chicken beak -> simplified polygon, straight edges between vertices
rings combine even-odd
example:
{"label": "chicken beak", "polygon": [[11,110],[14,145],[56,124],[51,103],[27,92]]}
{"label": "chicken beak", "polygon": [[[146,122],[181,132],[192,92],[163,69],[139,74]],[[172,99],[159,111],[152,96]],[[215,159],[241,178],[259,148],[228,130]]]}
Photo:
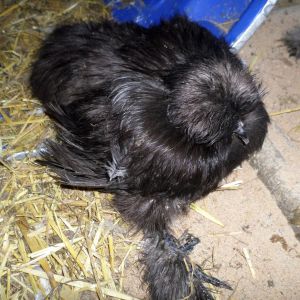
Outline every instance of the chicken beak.
{"label": "chicken beak", "polygon": [[249,144],[249,139],[246,134],[236,134],[239,139],[243,144],[244,146],[245,144],[245,146]]}
{"label": "chicken beak", "polygon": [[245,146],[249,144],[249,139],[244,129],[242,121],[239,125],[239,127],[234,132],[234,133]]}

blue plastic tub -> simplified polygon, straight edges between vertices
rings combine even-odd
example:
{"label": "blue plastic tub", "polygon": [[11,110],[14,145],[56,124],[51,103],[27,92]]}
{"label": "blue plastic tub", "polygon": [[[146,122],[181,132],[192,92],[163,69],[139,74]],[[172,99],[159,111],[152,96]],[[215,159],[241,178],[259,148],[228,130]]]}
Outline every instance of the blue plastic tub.
{"label": "blue plastic tub", "polygon": [[197,22],[208,29],[214,34],[219,37],[224,36],[227,42],[238,51],[263,22],[274,6],[277,0],[227,0],[223,1],[217,0],[135,0],[130,3],[125,5],[119,0],[106,0],[107,5],[111,6],[113,18],[120,22],[125,22],[132,21],[142,26],[147,27],[159,23],[161,19],[168,19],[176,14],[185,15],[190,19]]}

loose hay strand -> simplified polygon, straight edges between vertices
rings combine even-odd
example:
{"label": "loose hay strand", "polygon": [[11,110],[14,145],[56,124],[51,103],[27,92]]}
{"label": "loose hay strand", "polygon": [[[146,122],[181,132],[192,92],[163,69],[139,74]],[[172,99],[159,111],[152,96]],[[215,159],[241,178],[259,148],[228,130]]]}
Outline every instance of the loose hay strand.
{"label": "loose hay strand", "polygon": [[[29,262],[29,257],[28,259],[27,253],[25,249],[25,245],[23,241],[24,240],[19,240],[18,247],[19,245],[19,251],[21,255],[24,262]],[[35,279],[30,273],[29,275],[29,281],[33,290],[35,294],[37,294],[39,289]],[[43,289],[42,292],[45,296],[45,292]]]}
{"label": "loose hay strand", "polygon": [[77,263],[80,268],[83,272],[86,277],[87,277],[87,272],[84,266],[80,260],[79,261],[78,254],[73,247],[71,242],[69,240],[64,234],[60,226],[59,227],[59,223],[55,224],[53,217],[49,211],[48,214],[48,223],[55,232],[61,239],[64,243],[66,247],[74,259]]}
{"label": "loose hay strand", "polygon": [[216,224],[220,226],[224,227],[224,224],[220,221],[205,210],[200,207],[197,205],[193,203],[190,205],[191,209],[192,209],[206,218]]}
{"label": "loose hay strand", "polygon": [[219,190],[235,190],[240,189],[241,186],[243,182],[242,180],[236,180],[238,181],[234,181],[229,183],[224,184],[217,189]]}
{"label": "loose hay strand", "polygon": [[243,252],[245,256],[246,261],[250,270],[251,274],[254,280],[255,278],[256,280],[256,273],[253,267],[252,260],[251,262],[249,251],[247,248],[243,248]]}
{"label": "loose hay strand", "polygon": [[[91,291],[96,291],[96,284],[93,284],[86,281],[80,280],[73,280],[70,278],[65,277],[60,275],[54,274],[54,277],[56,281],[60,283],[69,285],[78,288],[83,289],[83,288],[87,289]],[[131,300],[138,300],[138,299],[119,292],[118,291],[114,291],[107,288],[101,287],[101,290],[105,295],[118,298],[118,299]],[[42,271],[29,268],[24,268],[19,271],[36,276],[42,278],[47,279],[47,275],[46,273]]]}
{"label": "loose hay strand", "polygon": [[[38,240],[38,238],[32,238],[28,237],[29,226],[25,218],[21,216],[20,221],[17,222],[17,223],[23,235],[31,251],[35,251],[40,250],[41,246],[41,241]],[[53,274],[51,270],[51,268],[49,264],[45,259],[41,259],[39,262],[42,268],[46,273],[53,289],[57,287],[57,283],[54,279]]]}
{"label": "loose hay strand", "polygon": [[295,112],[300,111],[300,106],[298,106],[296,107],[291,109],[287,109],[280,111],[276,112],[272,112],[271,111],[270,116],[276,116],[288,113],[292,113]]}
{"label": "loose hay strand", "polygon": [[115,261],[114,254],[114,249],[113,236],[110,234],[108,237],[108,244],[109,250],[109,254],[111,269],[113,272],[114,268]]}
{"label": "loose hay strand", "polygon": [[3,275],[5,266],[12,251],[12,247],[13,248],[11,244],[10,243],[5,253],[0,266],[0,280]]}
{"label": "loose hay strand", "polygon": [[87,231],[86,229],[85,235],[85,239],[87,244],[87,248],[91,264],[93,273],[96,280],[96,292],[99,298],[99,299],[103,299],[103,294],[101,286],[101,281],[100,283],[99,277],[100,277],[98,273],[96,264],[93,253],[92,252],[92,243],[88,235]]}

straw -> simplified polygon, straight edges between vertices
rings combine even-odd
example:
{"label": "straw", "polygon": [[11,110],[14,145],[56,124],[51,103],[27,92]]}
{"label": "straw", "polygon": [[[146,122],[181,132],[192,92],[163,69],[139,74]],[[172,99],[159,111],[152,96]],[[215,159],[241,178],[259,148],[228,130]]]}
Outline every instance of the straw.
{"label": "straw", "polygon": [[245,256],[246,261],[250,270],[251,274],[254,280],[255,278],[256,280],[256,274],[254,269],[253,266],[252,262],[250,258],[249,250],[247,248],[243,248],[243,252]]}
{"label": "straw", "polygon": [[0,190],[0,247],[1,251],[0,270],[1,281],[0,292],[0,299],[37,299],[48,297],[67,299],[75,299],[85,288],[95,292],[98,286],[98,296],[111,297],[118,299],[134,299],[120,288],[121,271],[127,267],[123,262],[125,257],[129,261],[128,250],[135,237],[118,233],[123,227],[123,232],[127,232],[126,225],[120,221],[119,215],[111,206],[111,196],[91,192],[63,189],[49,176],[46,169],[36,164],[34,160],[38,157],[41,142],[47,138],[53,138],[54,134],[50,120],[44,114],[39,101],[33,98],[28,86],[30,67],[35,58],[36,52],[45,36],[56,24],[90,20],[99,21],[99,17],[109,18],[109,9],[100,1],[58,1],[34,0],[5,5],[12,1],[1,1],[0,6],[0,27],[5,34],[0,34]]}
{"label": "straw", "polygon": [[276,116],[284,114],[291,113],[295,112],[300,111],[300,106],[290,109],[286,109],[281,111],[276,112],[272,112],[271,111],[270,116]]}
{"label": "straw", "polygon": [[203,216],[204,217],[211,221],[212,222],[220,226],[224,227],[224,224],[215,217],[213,216],[205,210],[197,205],[193,203],[190,205],[191,209],[192,209]]}

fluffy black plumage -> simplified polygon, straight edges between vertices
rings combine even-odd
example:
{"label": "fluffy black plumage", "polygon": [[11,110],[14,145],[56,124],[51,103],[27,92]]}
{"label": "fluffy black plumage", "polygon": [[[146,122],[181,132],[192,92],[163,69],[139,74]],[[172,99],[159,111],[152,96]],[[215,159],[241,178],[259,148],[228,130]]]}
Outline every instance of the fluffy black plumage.
{"label": "fluffy black plumage", "polygon": [[225,42],[217,39],[205,29],[183,17],[177,17],[147,30],[133,24],[118,24],[111,21],[58,27],[46,40],[39,53],[39,59],[33,64],[31,83],[33,93],[42,103],[46,112],[55,122],[57,129],[57,141],[47,141],[42,163],[50,167],[57,175],[62,184],[77,187],[88,187],[115,194],[114,204],[125,219],[144,232],[147,245],[144,252],[145,277],[152,299],[181,299],[188,296],[192,299],[213,299],[203,283],[208,282],[221,287],[230,288],[227,284],[204,274],[199,266],[193,266],[187,256],[199,240],[189,235],[178,240],[170,234],[169,224],[173,217],[186,211],[190,203],[216,189],[221,180],[250,155],[261,148],[266,134],[269,118],[261,100],[262,95],[260,86],[235,54],[232,53]]}
{"label": "fluffy black plumage", "polygon": [[291,56],[295,56],[297,60],[298,59],[300,58],[300,26],[294,27],[291,31],[287,32],[283,39],[282,39],[286,46],[290,55]]}

